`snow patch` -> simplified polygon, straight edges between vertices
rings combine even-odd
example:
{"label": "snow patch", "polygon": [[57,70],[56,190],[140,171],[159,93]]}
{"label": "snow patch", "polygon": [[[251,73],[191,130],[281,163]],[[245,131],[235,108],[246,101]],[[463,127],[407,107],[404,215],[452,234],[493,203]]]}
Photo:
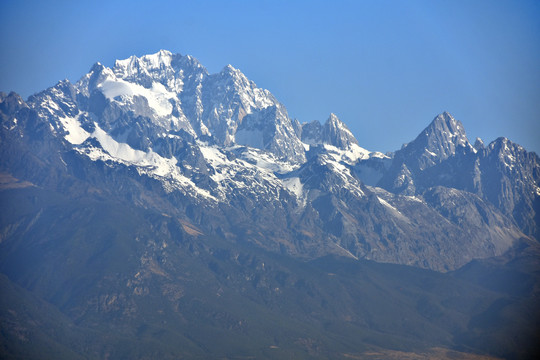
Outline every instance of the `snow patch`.
{"label": "snow patch", "polygon": [[64,137],[67,141],[74,145],[78,145],[84,142],[91,135],[87,131],[82,128],[78,118],[62,117],[58,119],[67,133]]}
{"label": "snow patch", "polygon": [[260,151],[254,148],[248,148],[242,155],[242,157],[251,163],[254,163],[256,167],[267,172],[282,174],[284,174],[292,171],[299,167],[299,165],[293,165],[287,162],[278,160],[270,153],[264,151]]}
{"label": "snow patch", "polygon": [[282,182],[286,189],[288,189],[291,193],[295,194],[298,199],[302,198],[303,194],[303,185],[301,182],[299,177],[290,177],[292,178],[283,179]]}
{"label": "snow patch", "polygon": [[226,155],[221,152],[217,147],[204,145],[201,143],[199,143],[199,148],[204,157],[211,165],[215,167],[220,165],[224,165],[228,163],[229,161],[226,156]]}
{"label": "snow patch", "polygon": [[381,171],[365,164],[359,163],[355,168],[356,173],[365,185],[375,186],[383,176],[383,174]]}
{"label": "snow patch", "polygon": [[387,158],[389,157],[379,152],[372,152],[361,147],[355,144],[351,144],[349,148],[344,150],[328,144],[323,144],[323,146],[327,152],[329,154],[337,161],[343,161],[349,165],[353,165],[360,160],[366,160],[372,157],[379,158]]}
{"label": "snow patch", "polygon": [[173,99],[176,97],[175,93],[168,91],[163,84],[156,82],[152,82],[152,87],[148,89],[140,85],[132,83],[119,79],[107,79],[98,86],[107,98],[112,101],[119,97],[122,98],[132,98],[136,96],[146,97],[148,104],[157,115],[162,117],[172,115],[173,107],[169,99]]}
{"label": "snow patch", "polygon": [[200,188],[188,178],[180,173],[177,163],[177,159],[173,157],[169,159],[161,156],[150,149],[148,152],[134,149],[126,143],[121,143],[117,141],[108,134],[95,123],[95,131],[88,136],[96,139],[100,144],[102,149],[93,147],[84,149],[76,149],[81,153],[85,154],[92,160],[112,161],[136,167],[139,174],[144,174],[164,180],[163,185],[166,190],[171,191],[176,188],[191,192],[210,200],[217,201],[207,190]]}
{"label": "snow patch", "polygon": [[402,214],[399,210],[383,199],[381,197],[377,196],[377,198],[382,205],[389,209],[392,214],[396,217],[406,222],[410,222],[408,218]]}

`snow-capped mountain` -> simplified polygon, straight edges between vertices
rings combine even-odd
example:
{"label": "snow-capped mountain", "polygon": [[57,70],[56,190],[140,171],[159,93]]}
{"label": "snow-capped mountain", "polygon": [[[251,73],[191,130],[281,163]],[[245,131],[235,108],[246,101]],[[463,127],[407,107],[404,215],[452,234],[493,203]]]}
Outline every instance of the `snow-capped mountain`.
{"label": "snow-capped mountain", "polygon": [[[110,68],[97,63],[75,85],[66,80],[24,101],[14,94],[2,95],[2,170],[33,183],[53,184],[65,176],[78,180],[97,190],[127,199],[137,205],[185,219],[206,232],[232,239],[252,242],[264,248],[306,258],[314,258],[330,254],[412,265],[444,271],[460,267],[473,259],[501,255],[520,238],[538,237],[540,167],[538,157],[505,139],[499,139],[485,147],[478,143],[473,147],[467,139],[463,125],[446,112],[440,115],[413,141],[394,153],[387,155],[362,148],[346,125],[333,113],[323,125],[316,121],[305,123],[289,119],[286,108],[267,90],[261,89],[230,64],[217,74],[211,74],[193,57],[160,51],[155,54],[119,60]],[[17,161],[15,150],[35,159],[36,172]]]}
{"label": "snow-capped mountain", "polygon": [[418,137],[399,150],[386,154],[362,148],[343,121],[332,113],[326,122],[290,120],[285,107],[268,90],[261,89],[231,65],[212,75],[194,57],[164,52],[116,61],[112,69],[97,63],[76,84],[65,80],[25,100],[15,93],[0,93],[0,330],[1,358],[107,359],[336,358],[428,358],[473,358],[445,348],[516,359],[537,358],[540,275],[540,161],[537,155],[502,137],[486,145],[478,139],[472,147],[461,123],[446,112],[437,116]]}
{"label": "snow-capped mountain", "polygon": [[459,148],[468,149],[470,150],[472,147],[467,138],[463,125],[457,120],[452,117],[448,112],[444,112],[436,117],[426,129],[424,129],[416,139],[402,148],[396,157],[403,157],[413,170],[423,170],[439,163],[454,155]]}
{"label": "snow-capped mountain", "polygon": [[358,145],[358,142],[354,136],[347,127],[335,114],[331,114],[325,123],[322,125],[316,120],[311,122],[297,125],[300,136],[303,142],[308,145],[319,144],[328,144],[343,149],[349,149],[353,145]]}

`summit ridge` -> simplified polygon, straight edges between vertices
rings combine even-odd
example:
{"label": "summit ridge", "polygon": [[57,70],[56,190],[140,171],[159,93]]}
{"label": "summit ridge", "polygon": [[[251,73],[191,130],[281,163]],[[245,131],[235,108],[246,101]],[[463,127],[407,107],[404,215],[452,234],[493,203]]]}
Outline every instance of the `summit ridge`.
{"label": "summit ridge", "polygon": [[[385,154],[363,148],[344,122],[332,113],[325,122],[291,119],[284,104],[231,65],[212,75],[195,57],[164,51],[117,61],[111,68],[97,63],[75,83],[65,80],[24,100],[15,93],[0,93],[0,344],[0,358],[102,359],[345,358],[487,358],[486,354],[511,359],[537,358],[540,275],[540,158],[505,137],[470,145],[463,124],[446,111],[438,115],[407,146]],[[461,354],[447,349],[469,351],[475,354]]]}
{"label": "summit ridge", "polygon": [[[219,73],[211,74],[194,57],[161,50],[154,54],[117,60],[112,68],[97,63],[75,84],[65,81],[30,97],[26,103],[4,94],[1,99],[4,169],[16,167],[29,182],[42,182],[18,164],[8,148],[18,146],[21,152],[33,153],[35,148],[59,149],[43,161],[60,172],[96,187],[89,172],[104,166],[109,174],[99,181],[107,193],[120,186],[115,196],[137,199],[139,206],[189,219],[209,233],[238,235],[238,229],[258,235],[249,239],[263,248],[305,258],[334,254],[423,267],[441,271],[456,269],[473,259],[501,255],[521,238],[539,238],[540,168],[538,157],[506,139],[499,139],[486,146],[470,145],[462,123],[447,112],[440,113],[416,138],[401,149],[387,155],[362,148],[348,127],[334,113],[322,124],[317,121],[305,123],[290,119],[286,108],[267,90],[259,88],[239,70],[228,64]],[[460,201],[469,211],[455,213],[452,201]],[[26,143],[36,137],[38,130],[47,142]],[[469,234],[466,239],[460,235],[464,230]],[[486,211],[495,215],[485,218]]]}

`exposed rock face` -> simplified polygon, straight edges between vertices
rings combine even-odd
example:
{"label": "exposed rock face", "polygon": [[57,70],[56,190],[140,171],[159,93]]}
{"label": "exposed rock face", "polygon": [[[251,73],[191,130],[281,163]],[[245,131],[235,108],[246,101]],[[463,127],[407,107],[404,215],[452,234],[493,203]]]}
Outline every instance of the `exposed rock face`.
{"label": "exposed rock face", "polygon": [[472,147],[467,138],[464,127],[459,121],[454,119],[448,112],[444,112],[436,117],[427,128],[423,130],[415,140],[408,144],[401,150],[396,153],[396,158],[402,157],[410,168],[414,171],[426,169],[443,161],[455,154],[458,149],[471,149]]}
{"label": "exposed rock face", "polygon": [[307,144],[311,145],[312,144],[318,144],[322,143],[321,135],[322,127],[319,121],[315,120],[311,122],[301,125],[301,129],[302,141]]}
{"label": "exposed rock face", "polygon": [[462,124],[446,112],[435,118],[431,124],[412,142],[394,153],[392,162],[377,184],[390,191],[401,194],[422,196],[425,191],[435,186],[442,186],[464,190],[477,195],[495,206],[504,214],[514,221],[525,234],[539,238],[538,222],[540,210],[539,188],[540,184],[538,176],[540,170],[538,154],[528,152],[520,146],[505,138],[498,138],[487,146],[478,138],[474,147],[469,143]]}
{"label": "exposed rock face", "polygon": [[322,126],[319,121],[314,121],[300,125],[301,127],[301,136],[302,142],[309,145],[326,144],[334,146],[341,149],[347,149],[351,148],[353,144],[359,146],[358,142],[354,136],[347,127],[335,114],[331,114],[325,123]]}
{"label": "exposed rock face", "polygon": [[363,149],[345,125],[333,113],[322,126],[318,121],[304,124],[289,119],[286,109],[267,90],[259,89],[237,69],[227,65],[219,74],[209,74],[195,58],[161,51],[155,54],[118,61],[112,69],[97,64],[74,85],[66,81],[33,96],[26,103],[15,94],[1,95],[2,139],[2,170],[35,184],[61,189],[68,183],[77,182],[76,192],[82,187],[129,201],[140,207],[187,219],[207,233],[227,238],[252,242],[266,249],[304,258],[314,258],[331,254],[418,266],[443,271],[458,268],[472,259],[500,255],[517,240],[528,235],[538,237],[539,191],[540,174],[538,156],[505,139],[499,139],[487,146],[469,144],[462,124],[447,113],[440,114],[414,141],[389,156]]}
{"label": "exposed rock face", "polygon": [[[1,358],[107,359],[250,358],[364,358],[362,351],[384,347],[412,350],[446,346],[509,358],[538,358],[539,260],[540,158],[505,138],[470,146],[462,124],[447,113],[440,114],[412,143],[388,155],[363,149],[345,125],[333,113],[325,123],[290,121],[285,107],[231,66],[211,75],[194,57],[164,52],[119,61],[110,69],[98,63],[74,85],[65,80],[25,101],[16,94],[0,93],[0,346]],[[413,353],[389,351],[390,356],[407,356]]]}
{"label": "exposed rock face", "polygon": [[335,114],[331,114],[325,123],[322,129],[321,134],[321,139],[322,143],[329,144],[337,147],[343,149],[347,149],[353,145],[359,145],[357,140],[347,127]]}
{"label": "exposed rock face", "polygon": [[[217,74],[211,74],[193,57],[161,51],[154,54],[117,61],[111,70],[97,63],[75,86],[88,107],[81,109],[97,115],[100,127],[122,140],[125,136],[135,148],[147,151],[151,144],[158,139],[167,142],[170,137],[162,135],[184,131],[193,136],[210,136],[218,145],[229,146],[249,142],[249,145],[273,152],[278,156],[294,161],[304,161],[303,148],[284,107],[266,90],[258,88],[238,70],[229,65]],[[241,126],[244,119],[248,114],[252,118],[248,125]],[[148,142],[135,141],[139,138],[149,138]],[[238,129],[242,131],[236,140]]]}

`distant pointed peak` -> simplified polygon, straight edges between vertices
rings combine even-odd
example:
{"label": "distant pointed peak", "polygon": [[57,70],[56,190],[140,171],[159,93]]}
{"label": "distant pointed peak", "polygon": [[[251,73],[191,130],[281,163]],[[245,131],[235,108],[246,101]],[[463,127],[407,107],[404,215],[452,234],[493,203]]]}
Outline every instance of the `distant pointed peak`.
{"label": "distant pointed peak", "polygon": [[329,118],[328,116],[327,122],[341,122],[341,121],[336,114],[332,113],[330,113]]}
{"label": "distant pointed peak", "polygon": [[183,56],[179,54],[174,55],[178,58],[182,59],[185,62],[194,64],[198,66],[202,66],[202,65],[199,60],[195,57],[191,55],[187,54],[188,55]]}
{"label": "distant pointed peak", "polygon": [[449,112],[445,111],[440,114],[439,114],[433,119],[432,124],[435,124],[443,122],[447,124],[453,124],[457,122],[456,120]]}
{"label": "distant pointed peak", "polygon": [[0,92],[0,113],[4,112],[5,113],[13,113],[18,110],[22,108],[27,108],[28,106],[24,100],[22,99],[20,95],[12,91],[8,94],[4,93],[5,92]]}
{"label": "distant pointed peak", "polygon": [[164,49],[160,49],[155,55],[164,56],[172,56],[172,52],[169,51]]}
{"label": "distant pointed peak", "polygon": [[431,123],[423,130],[415,140],[409,143],[400,150],[408,154],[416,154],[411,157],[416,158],[417,166],[421,170],[436,164],[453,155],[459,147],[472,149],[472,145],[468,141],[464,128],[460,121],[456,120],[450,113],[445,111],[435,117]]}
{"label": "distant pointed peak", "polygon": [[[486,148],[490,152],[495,153],[501,155],[506,155],[508,160],[514,161],[513,158],[518,153],[527,153],[527,150],[522,146],[516,143],[505,137],[499,137],[490,143]],[[507,160],[503,160],[506,162]]]}
{"label": "distant pointed peak", "polygon": [[99,62],[96,62],[90,69],[89,73],[85,76],[92,76],[92,75],[96,76],[100,74],[103,74],[107,76],[111,76],[113,75],[113,71]]}
{"label": "distant pointed peak", "polygon": [[474,144],[474,149],[478,151],[479,150],[483,149],[485,146],[484,141],[479,137],[477,137]]}
{"label": "distant pointed peak", "polygon": [[443,133],[447,132],[451,135],[457,136],[461,138],[466,138],[466,135],[464,127],[460,121],[455,119],[449,112],[445,111],[444,112],[436,116],[427,128],[423,130],[424,135],[429,136],[435,133]]}
{"label": "distant pointed peak", "polygon": [[222,69],[221,73],[224,74],[239,75],[237,74],[241,73],[239,69],[236,68],[230,64],[228,64]]}
{"label": "distant pointed peak", "polygon": [[115,60],[114,67],[115,69],[122,68],[128,68],[128,66],[132,65],[138,62],[139,59],[134,55],[131,56],[125,59],[119,59]]}
{"label": "distant pointed peak", "polygon": [[348,148],[353,144],[358,145],[358,142],[352,133],[344,123],[332,112],[329,117],[323,126],[321,136],[323,144],[324,143],[330,144],[343,149]]}
{"label": "distant pointed peak", "polygon": [[513,145],[513,142],[507,138],[505,137],[499,137],[493,141],[489,144],[489,148],[493,148],[500,147],[505,148],[509,146],[509,145]]}
{"label": "distant pointed peak", "polygon": [[240,83],[245,84],[242,86],[249,86],[250,83],[252,87],[256,87],[256,84],[245,76],[242,71],[229,64],[222,69],[222,70],[219,74],[219,76],[224,78],[226,79],[230,79],[234,82],[236,83]]}
{"label": "distant pointed peak", "polygon": [[344,131],[350,133],[350,131],[347,127],[344,122],[340,120],[336,114],[332,113],[331,113],[325,123],[324,126],[328,126],[338,128],[342,131]]}
{"label": "distant pointed peak", "polygon": [[454,119],[454,118],[448,111],[444,111],[439,115],[444,117],[446,118],[449,118]]}
{"label": "distant pointed peak", "polygon": [[17,93],[13,91],[10,91],[9,94],[3,93],[5,92],[0,92],[0,103],[1,103],[7,99],[15,99],[15,103],[16,102],[20,104],[24,103],[24,101],[21,96]]}
{"label": "distant pointed peak", "polygon": [[105,67],[104,65],[99,62],[97,62],[90,68],[90,72],[97,72],[102,71]]}
{"label": "distant pointed peak", "polygon": [[55,89],[58,90],[69,90],[69,91],[73,90],[74,87],[72,83],[67,79],[62,79],[64,80],[59,80],[54,86],[46,90],[46,91]]}

